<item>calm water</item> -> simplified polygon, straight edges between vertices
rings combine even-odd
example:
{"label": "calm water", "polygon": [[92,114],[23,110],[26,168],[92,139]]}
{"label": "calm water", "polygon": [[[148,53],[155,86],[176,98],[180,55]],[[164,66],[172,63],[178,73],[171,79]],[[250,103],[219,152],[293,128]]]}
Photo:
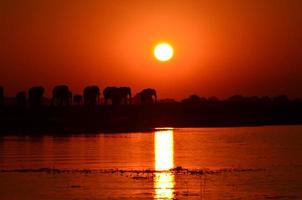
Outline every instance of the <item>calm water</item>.
{"label": "calm water", "polygon": [[[41,137],[8,137],[0,138],[0,169],[9,170],[0,174],[0,199],[104,199],[108,198],[119,199],[123,198],[134,199],[231,199],[302,199],[302,126],[273,126],[269,127],[174,129],[162,129],[148,133],[132,133],[85,135],[62,137],[45,136]],[[37,169],[39,168],[55,168],[67,171],[60,173],[51,173],[47,171],[29,172],[16,172],[15,169]],[[176,173],[168,170],[179,166],[189,170]],[[126,174],[119,171],[110,172],[111,169],[127,170]],[[146,169],[156,170],[156,173],[144,173]],[[205,174],[195,173],[205,169]],[[92,173],[83,173],[84,169]]]}

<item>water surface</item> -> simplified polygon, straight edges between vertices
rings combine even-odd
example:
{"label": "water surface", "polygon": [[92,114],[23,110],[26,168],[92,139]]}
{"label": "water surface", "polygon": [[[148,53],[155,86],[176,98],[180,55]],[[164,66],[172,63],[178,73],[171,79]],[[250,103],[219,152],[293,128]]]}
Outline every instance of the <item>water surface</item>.
{"label": "water surface", "polygon": [[[19,137],[0,137],[0,169],[5,170],[0,173],[0,199],[68,199],[72,198],[77,199],[133,198],[156,199],[188,198],[193,199],[232,199],[236,198],[251,199],[302,199],[302,126],[271,126],[269,127],[218,128],[170,129],[161,129],[148,133],[128,133],[67,136]],[[65,170],[60,173],[51,173],[46,170],[23,172],[13,170],[20,169],[38,169],[41,168]],[[176,168],[181,170],[175,171],[169,171]]]}

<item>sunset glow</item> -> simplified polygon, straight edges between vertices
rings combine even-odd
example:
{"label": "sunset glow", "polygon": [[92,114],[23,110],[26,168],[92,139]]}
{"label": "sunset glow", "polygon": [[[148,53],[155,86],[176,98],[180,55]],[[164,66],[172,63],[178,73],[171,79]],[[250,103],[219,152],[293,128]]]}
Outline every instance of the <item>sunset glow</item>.
{"label": "sunset glow", "polygon": [[[5,93],[9,96],[14,96],[18,91],[27,89],[33,85],[42,85],[46,88],[45,95],[49,97],[53,86],[60,83],[66,83],[72,88],[74,93],[80,93],[87,84],[98,84],[101,89],[111,85],[128,85],[137,93],[145,86],[156,88],[161,98],[170,98],[181,99],[187,97],[189,92],[204,96],[216,96],[223,99],[235,94],[263,96],[284,94],[294,97],[302,97],[300,87],[302,70],[301,63],[301,25],[302,13],[295,10],[302,7],[300,1],[247,1],[221,2],[188,0],[185,4],[181,1],[120,1],[116,2],[106,1],[66,1],[55,4],[51,1],[31,1],[28,5],[21,0],[15,1],[6,0],[0,6],[5,11],[0,19],[1,33],[0,65],[1,85],[6,87]],[[159,44],[169,42],[168,46]]]}
{"label": "sunset glow", "polygon": [[302,199],[302,24],[302,0],[223,0],[219,1],[203,0],[40,0],[0,0],[0,190],[0,200],[44,199],[151,199],[155,200],[194,199],[210,200],[257,199]]}

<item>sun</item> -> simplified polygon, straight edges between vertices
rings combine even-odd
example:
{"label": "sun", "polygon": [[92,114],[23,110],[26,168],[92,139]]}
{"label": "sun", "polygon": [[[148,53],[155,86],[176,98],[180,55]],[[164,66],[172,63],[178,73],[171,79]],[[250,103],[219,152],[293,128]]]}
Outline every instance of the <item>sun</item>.
{"label": "sun", "polygon": [[174,50],[172,46],[168,43],[160,43],[156,45],[154,49],[154,55],[157,60],[162,62],[166,62],[172,59],[172,58],[174,54]]}

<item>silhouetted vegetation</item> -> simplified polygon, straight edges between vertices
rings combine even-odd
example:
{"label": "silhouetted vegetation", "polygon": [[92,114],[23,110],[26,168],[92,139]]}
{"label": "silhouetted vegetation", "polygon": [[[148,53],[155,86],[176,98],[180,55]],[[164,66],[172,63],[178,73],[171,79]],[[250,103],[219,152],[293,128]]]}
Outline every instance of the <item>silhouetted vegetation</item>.
{"label": "silhouetted vegetation", "polygon": [[42,86],[37,86],[30,88],[28,92],[29,98],[29,105],[32,107],[38,107],[42,105],[44,93],[45,90],[44,89]]}
{"label": "silhouetted vegetation", "polygon": [[53,88],[52,97],[49,101],[44,96],[44,88],[40,86],[29,88],[27,95],[25,91],[18,92],[14,98],[7,98],[4,102],[4,89],[0,86],[0,98],[3,106],[0,109],[0,133],[4,134],[17,133],[34,133],[81,132],[95,132],[106,131],[106,132],[147,130],[156,127],[181,127],[232,126],[271,125],[272,124],[302,124],[302,101],[299,99],[290,100],[287,96],[283,95],[273,97],[263,96],[265,97],[235,95],[223,100],[213,97],[206,98],[194,94],[180,101],[172,99],[167,99],[157,100],[157,94],[155,89],[147,88],[138,93],[133,98],[130,87],[108,87],[103,90],[104,104],[101,103],[101,89],[97,86],[91,86],[84,88],[83,95],[77,94],[72,97],[72,93],[67,85],[58,85]]}
{"label": "silhouetted vegetation", "polygon": [[26,93],[25,91],[21,91],[17,93],[16,96],[16,105],[19,107],[24,107],[22,108],[26,107],[27,102],[25,101],[27,101],[26,98]]}
{"label": "silhouetted vegetation", "polygon": [[182,100],[181,102],[187,104],[198,104],[206,101],[206,99],[198,96],[199,95],[192,95],[187,98]]}
{"label": "silhouetted vegetation", "polygon": [[0,88],[0,107],[4,105],[4,89],[1,85]]}

